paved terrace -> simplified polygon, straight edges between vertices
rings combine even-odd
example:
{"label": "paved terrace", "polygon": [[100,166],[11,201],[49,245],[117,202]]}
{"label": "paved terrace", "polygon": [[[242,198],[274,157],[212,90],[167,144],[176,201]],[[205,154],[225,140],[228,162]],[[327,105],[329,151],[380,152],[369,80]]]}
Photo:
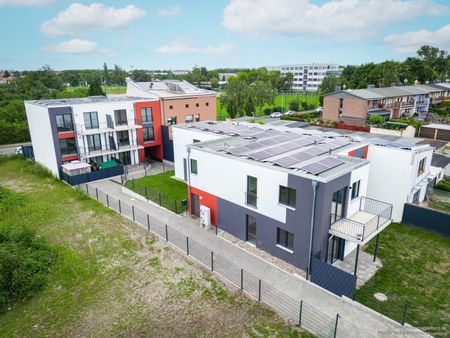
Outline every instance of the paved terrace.
{"label": "paved terrace", "polygon": [[[429,336],[409,326],[403,327],[398,323],[361,305],[350,300],[343,299],[311,283],[304,278],[295,276],[248,252],[239,247],[216,236],[214,232],[204,230],[199,227],[199,222],[188,217],[179,216],[164,209],[131,197],[123,192],[120,184],[112,181],[98,181],[90,183],[90,188],[95,188],[117,199],[121,200],[150,215],[151,222],[156,222],[160,224],[166,224],[183,234],[193,239],[208,249],[213,251],[264,281],[294,299],[301,299],[332,318],[339,314],[343,319],[366,332],[372,337],[378,336],[379,332],[389,330],[391,337],[402,337],[409,336],[413,332],[416,337],[427,337]],[[346,332],[346,337],[355,336],[355,332]]]}

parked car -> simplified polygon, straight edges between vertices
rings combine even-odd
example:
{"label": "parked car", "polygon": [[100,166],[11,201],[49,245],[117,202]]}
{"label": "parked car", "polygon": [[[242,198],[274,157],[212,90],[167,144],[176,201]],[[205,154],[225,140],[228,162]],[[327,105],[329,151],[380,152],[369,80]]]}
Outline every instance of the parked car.
{"label": "parked car", "polygon": [[322,113],[323,111],[323,106],[322,108],[321,106],[317,108],[313,111],[316,112]]}
{"label": "parked car", "polygon": [[281,112],[272,112],[274,113],[270,114],[270,117],[273,118],[279,118],[283,115],[282,114]]}
{"label": "parked car", "polygon": [[296,114],[297,112],[293,110],[288,110],[288,111],[283,114],[283,115],[287,116],[291,116]]}
{"label": "parked car", "polygon": [[17,147],[15,150],[15,154],[23,154],[23,152],[22,147]]}

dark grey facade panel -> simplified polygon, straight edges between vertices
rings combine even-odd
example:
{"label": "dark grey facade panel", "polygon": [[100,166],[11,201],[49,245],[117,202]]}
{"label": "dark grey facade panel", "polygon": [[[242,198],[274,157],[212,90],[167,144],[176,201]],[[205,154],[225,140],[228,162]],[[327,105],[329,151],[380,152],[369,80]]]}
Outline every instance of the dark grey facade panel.
{"label": "dark grey facade panel", "polygon": [[58,134],[56,122],[56,115],[65,114],[71,115],[73,123],[74,123],[74,118],[72,112],[72,108],[69,106],[65,107],[60,107],[48,108],[48,110],[50,122],[52,133],[54,144],[55,152],[57,159],[58,166],[59,165],[61,165],[62,159],[60,145],[58,137]]}
{"label": "dark grey facade panel", "polygon": [[[257,223],[256,246],[261,249],[305,271],[309,264],[309,248],[313,194],[312,180],[298,176],[288,175],[288,187],[297,189],[296,207],[294,211],[286,207],[286,224],[259,213],[257,209],[246,208],[221,198],[217,198],[218,218],[218,224],[221,229],[244,241],[246,240],[246,214],[255,217]],[[322,260],[325,260],[329,237],[330,215],[333,192],[349,186],[350,182],[350,174],[346,174],[337,179],[327,183],[319,183],[317,189],[313,244],[313,254],[319,254]],[[294,234],[294,249],[292,254],[277,246],[277,227]],[[276,196],[273,203],[277,203],[278,196]]]}

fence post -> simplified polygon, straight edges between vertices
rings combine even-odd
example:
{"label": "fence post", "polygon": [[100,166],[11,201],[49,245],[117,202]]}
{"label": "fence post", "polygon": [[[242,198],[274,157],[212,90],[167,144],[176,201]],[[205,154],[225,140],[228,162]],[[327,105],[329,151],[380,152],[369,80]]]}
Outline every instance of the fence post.
{"label": "fence post", "polygon": [[299,316],[299,320],[298,325],[301,326],[302,320],[303,303],[303,300],[301,300],[300,303]]}
{"label": "fence post", "polygon": [[211,271],[214,271],[214,253],[215,252],[211,251]]}
{"label": "fence post", "polygon": [[119,198],[118,202],[119,210],[120,215],[121,213],[121,202]]}
{"label": "fence post", "polygon": [[336,319],[334,331],[334,338],[336,338],[338,325],[339,315],[338,313],[336,316]]}
{"label": "fence post", "polygon": [[149,214],[147,214],[147,226],[149,232],[150,230],[150,223]]}
{"label": "fence post", "polygon": [[404,309],[403,313],[402,322],[402,326],[404,326],[406,320],[407,308],[407,302],[405,301]]}
{"label": "fence post", "polygon": [[89,196],[89,190],[87,182],[86,185],[86,192]]}
{"label": "fence post", "polygon": [[95,188],[95,196],[97,199],[98,202],[98,190],[99,189]]}
{"label": "fence post", "polygon": [[241,283],[240,287],[241,291],[243,291],[243,287],[244,287],[243,283],[244,279],[243,281],[244,278],[243,273],[244,271],[241,267],[241,281],[240,285]]}
{"label": "fence post", "polygon": [[217,237],[218,234],[218,226],[215,226],[215,233]]}
{"label": "fence post", "polygon": [[260,303],[261,299],[261,279],[259,279],[258,290],[258,300]]}
{"label": "fence post", "polygon": [[189,255],[189,237],[186,236],[186,254]]}
{"label": "fence post", "polygon": [[166,223],[165,225],[165,229],[166,241],[168,241],[168,227]]}
{"label": "fence post", "polygon": [[161,204],[161,193],[159,193],[159,204],[161,207],[162,202]]}
{"label": "fence post", "polygon": [[132,212],[133,222],[135,222],[135,214],[134,205],[132,205]]}
{"label": "fence post", "polygon": [[109,196],[107,193],[106,196],[107,205],[109,208]]}

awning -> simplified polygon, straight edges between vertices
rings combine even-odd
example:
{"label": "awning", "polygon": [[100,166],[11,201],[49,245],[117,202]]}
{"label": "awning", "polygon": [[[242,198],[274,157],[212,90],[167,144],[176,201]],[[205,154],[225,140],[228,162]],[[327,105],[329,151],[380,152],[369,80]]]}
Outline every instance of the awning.
{"label": "awning", "polygon": [[116,161],[112,160],[104,162],[101,164],[100,165],[100,169],[104,169],[114,167],[118,165],[118,163]]}

